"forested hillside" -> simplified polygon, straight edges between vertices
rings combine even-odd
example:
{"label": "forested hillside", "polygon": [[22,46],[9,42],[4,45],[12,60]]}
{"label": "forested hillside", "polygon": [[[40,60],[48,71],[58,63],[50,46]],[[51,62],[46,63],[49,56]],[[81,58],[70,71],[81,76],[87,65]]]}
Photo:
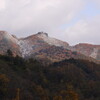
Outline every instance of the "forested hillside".
{"label": "forested hillside", "polygon": [[25,60],[25,59],[18,57],[20,56],[14,57],[13,58],[11,52],[8,52],[8,55],[4,56],[1,55],[0,58],[0,100],[100,100],[100,65],[84,60],[79,60],[71,59],[62,61],[57,63],[53,63],[52,65],[42,65],[39,61],[32,59]]}

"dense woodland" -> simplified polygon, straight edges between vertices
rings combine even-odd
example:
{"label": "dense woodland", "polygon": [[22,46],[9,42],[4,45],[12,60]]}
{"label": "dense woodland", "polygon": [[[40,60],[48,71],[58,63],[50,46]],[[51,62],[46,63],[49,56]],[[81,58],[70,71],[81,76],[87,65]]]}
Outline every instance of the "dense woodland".
{"label": "dense woodland", "polygon": [[38,61],[34,59],[30,59],[26,60],[18,56],[14,57],[12,55],[11,51],[8,50],[7,53],[8,54],[4,56],[0,55],[0,100],[100,100],[100,65],[84,60],[77,60],[73,59],[73,58],[68,60],[64,60],[60,62],[54,63],[50,65],[42,65],[41,62]]}

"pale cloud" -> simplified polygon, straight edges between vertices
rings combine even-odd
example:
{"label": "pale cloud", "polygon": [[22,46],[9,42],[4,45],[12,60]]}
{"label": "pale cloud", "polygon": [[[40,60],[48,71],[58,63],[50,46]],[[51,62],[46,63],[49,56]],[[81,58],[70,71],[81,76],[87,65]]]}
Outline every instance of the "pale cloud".
{"label": "pale cloud", "polygon": [[6,4],[5,1],[6,0],[0,0],[0,11],[4,9],[5,9]]}
{"label": "pale cloud", "polygon": [[73,45],[74,45],[81,42],[82,43],[89,43],[96,44],[100,44],[100,19],[99,21],[100,15],[99,15],[97,16],[96,16],[91,19],[85,20],[81,20],[77,22],[74,26],[70,27],[66,30],[65,34],[68,34],[67,40]]}
{"label": "pale cloud", "polygon": [[[99,36],[100,28],[100,19],[99,21],[100,16],[98,14],[96,17],[87,19],[85,15],[85,17],[81,15],[78,14],[85,9],[86,3],[90,3],[92,2],[96,5],[97,9],[100,9],[99,4],[100,6],[100,0],[0,0],[0,30],[5,30],[12,34],[14,34],[18,36],[19,37],[26,36],[37,33],[37,32],[42,31],[49,33],[50,36],[64,40],[70,43],[71,44],[75,44],[81,42],[98,43],[98,44],[100,43],[99,39],[100,35]],[[74,18],[76,18],[78,16],[77,22],[72,25],[68,26],[68,24],[72,23]],[[64,27],[66,26],[66,28],[60,28],[64,26]],[[80,19],[79,15],[80,16],[82,17]],[[67,26],[65,25],[67,24]]]}
{"label": "pale cloud", "polygon": [[35,33],[39,31],[44,31],[50,33],[52,36],[56,34],[57,29],[58,31],[60,26],[67,23],[75,17],[78,12],[82,9],[84,2],[81,0],[5,0],[7,4],[6,9],[4,12],[0,13],[0,29],[3,29],[13,33],[17,35],[18,36],[25,36],[30,34]]}
{"label": "pale cloud", "polygon": [[96,5],[100,7],[100,0],[92,0],[95,4],[96,2]]}
{"label": "pale cloud", "polygon": [[93,3],[94,4],[96,8],[100,9],[100,0],[88,0],[88,1]]}

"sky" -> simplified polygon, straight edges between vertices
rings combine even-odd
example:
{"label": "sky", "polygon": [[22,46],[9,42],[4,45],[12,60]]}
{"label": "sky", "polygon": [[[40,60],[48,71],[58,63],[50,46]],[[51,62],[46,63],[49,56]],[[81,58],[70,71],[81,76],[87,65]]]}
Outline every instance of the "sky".
{"label": "sky", "polygon": [[84,43],[99,44],[100,46],[100,0],[0,0],[0,30],[3,30],[15,35],[18,37],[25,37],[30,35],[35,34],[38,32],[44,32],[48,33],[49,36],[68,42],[70,45],[74,45],[80,43]]}

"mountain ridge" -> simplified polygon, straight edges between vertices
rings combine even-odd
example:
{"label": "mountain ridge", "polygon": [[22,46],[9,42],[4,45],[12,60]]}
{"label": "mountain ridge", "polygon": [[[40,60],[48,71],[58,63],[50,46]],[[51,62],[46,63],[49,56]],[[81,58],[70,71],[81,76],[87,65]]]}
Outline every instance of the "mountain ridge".
{"label": "mountain ridge", "polygon": [[8,32],[4,31],[0,31],[0,54],[5,54],[7,50],[7,49],[11,49],[11,50],[14,54],[14,56],[18,55],[23,57],[25,58],[29,58],[34,57],[40,59],[48,59],[54,61],[58,61],[71,58],[78,58],[76,59],[81,58],[86,59],[86,57],[89,59],[95,59],[100,60],[100,45],[96,45],[81,43],[74,46],[71,46],[66,42],[53,38],[49,37],[47,33],[41,32],[36,33],[38,34],[34,34],[30,36],[23,38],[18,38],[14,35],[10,35]]}

